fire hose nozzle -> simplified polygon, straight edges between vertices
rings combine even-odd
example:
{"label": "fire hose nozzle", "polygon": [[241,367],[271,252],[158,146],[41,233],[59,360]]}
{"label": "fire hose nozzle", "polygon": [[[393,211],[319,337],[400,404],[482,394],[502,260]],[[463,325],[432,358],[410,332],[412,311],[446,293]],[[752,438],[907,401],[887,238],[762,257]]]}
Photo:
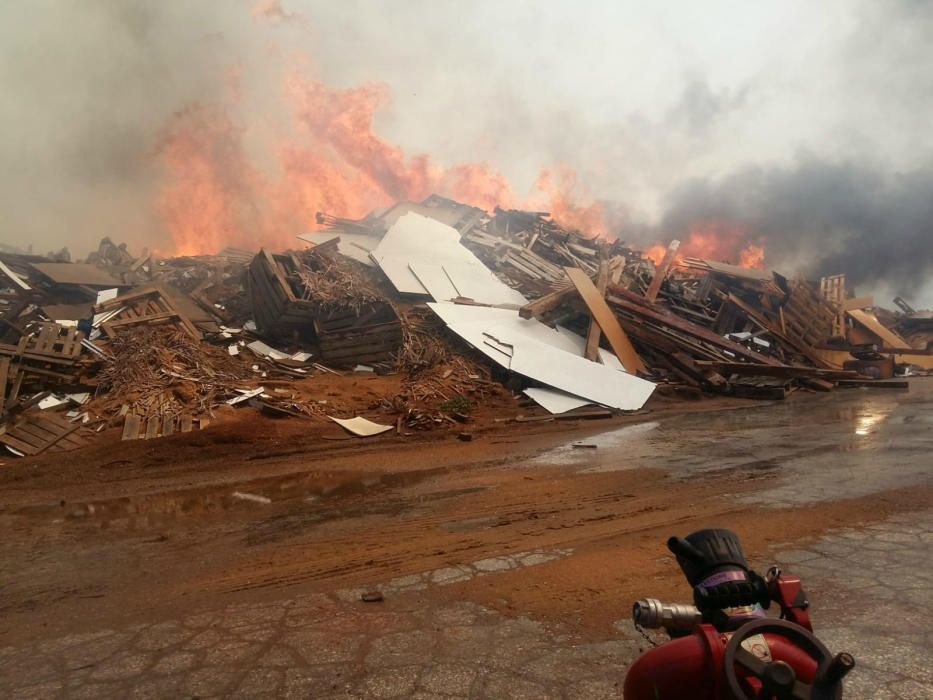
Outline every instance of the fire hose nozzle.
{"label": "fire hose nozzle", "polygon": [[633,605],[632,618],[635,625],[647,629],[656,629],[663,628],[670,631],[690,632],[702,623],[702,614],[695,606],[683,604],[667,604],[655,599],[643,599],[638,601]]}

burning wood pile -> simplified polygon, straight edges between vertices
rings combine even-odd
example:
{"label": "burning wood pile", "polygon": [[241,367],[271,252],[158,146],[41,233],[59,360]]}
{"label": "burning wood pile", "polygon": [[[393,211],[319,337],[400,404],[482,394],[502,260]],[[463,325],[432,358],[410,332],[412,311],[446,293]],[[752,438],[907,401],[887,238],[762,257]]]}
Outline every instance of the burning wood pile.
{"label": "burning wood pile", "polygon": [[930,312],[917,312],[898,299],[900,312],[873,311],[874,300],[848,295],[841,275],[813,283],[715,261],[680,256],[675,241],[658,263],[619,241],[603,241],[560,226],[545,213],[497,209],[490,213],[434,195],[419,203],[403,202],[356,221],[319,214],[324,229],[298,236],[307,249],[280,253],[225,250],[216,255],[159,259],[148,251],[137,257],[106,238],[86,262],[0,254],[0,444],[18,456],[79,447],[100,434],[119,432],[123,439],[150,439],[206,427],[224,411],[249,405],[271,415],[321,419],[365,410],[339,388],[361,374],[398,376],[391,393],[368,400],[368,408],[394,418],[396,432],[459,425],[469,419],[470,409],[519,392],[551,414],[571,415],[586,406],[622,411],[640,410],[653,392],[779,399],[798,389],[825,391],[910,371],[932,370]]}

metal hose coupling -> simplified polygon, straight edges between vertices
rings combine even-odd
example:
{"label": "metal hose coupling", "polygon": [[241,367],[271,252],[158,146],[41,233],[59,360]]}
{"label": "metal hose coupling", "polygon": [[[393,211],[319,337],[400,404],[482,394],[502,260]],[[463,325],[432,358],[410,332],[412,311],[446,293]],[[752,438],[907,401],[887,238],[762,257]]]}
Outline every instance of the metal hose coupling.
{"label": "metal hose coupling", "polygon": [[656,629],[663,628],[670,631],[690,632],[702,623],[702,614],[695,606],[683,604],[670,604],[662,603],[659,599],[640,599],[633,605],[632,618],[635,625],[647,629]]}

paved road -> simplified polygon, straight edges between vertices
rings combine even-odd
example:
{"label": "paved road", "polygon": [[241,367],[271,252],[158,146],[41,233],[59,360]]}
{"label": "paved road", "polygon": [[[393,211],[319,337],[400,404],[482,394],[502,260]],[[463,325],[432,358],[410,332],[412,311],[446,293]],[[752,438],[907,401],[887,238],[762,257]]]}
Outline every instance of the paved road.
{"label": "paved road", "polygon": [[[95,629],[94,620],[85,621],[90,632],[49,638],[37,632],[34,642],[0,649],[0,697],[26,698],[249,697],[356,698],[619,698],[624,670],[644,643],[622,623],[617,637],[603,642],[582,641],[570,628],[521,617],[510,618],[470,602],[440,603],[426,593],[466,577],[495,576],[573,556],[573,550],[536,550],[480,560],[383,583],[384,602],[361,603],[358,589],[295,595],[283,599],[198,610],[176,619],[151,620],[113,629]],[[766,507],[788,507],[807,499],[862,495],[898,486],[929,483],[930,399],[926,389],[908,398],[857,392],[811,403],[719,413],[713,419],[723,448],[711,443],[698,418],[688,417],[604,436],[597,456],[590,450],[564,450],[541,457],[552,463],[562,453],[571,469],[604,469],[637,456],[642,466],[660,466],[681,479],[693,472],[717,471],[769,460],[765,466],[781,477],[752,498]],[[805,547],[791,542],[774,548],[771,559],[804,576],[814,605],[813,616],[818,633],[832,649],[852,652],[860,664],[848,683],[847,698],[925,700],[933,696],[933,673],[927,659],[933,640],[933,565],[929,553],[933,538],[933,509],[899,515],[889,521],[831,531]],[[752,455],[734,446],[755,432],[761,450]],[[677,461],[670,457],[672,436],[677,435]],[[816,444],[813,431],[822,432],[822,447]],[[777,424],[776,432],[767,433],[766,424]]]}

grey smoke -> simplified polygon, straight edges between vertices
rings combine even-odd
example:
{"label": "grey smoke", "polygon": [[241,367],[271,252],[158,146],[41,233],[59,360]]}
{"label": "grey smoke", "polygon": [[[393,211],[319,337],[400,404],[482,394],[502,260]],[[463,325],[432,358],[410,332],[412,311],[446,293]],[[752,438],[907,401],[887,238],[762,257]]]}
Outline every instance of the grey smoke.
{"label": "grey smoke", "polygon": [[[242,99],[229,116],[244,132],[244,150],[258,168],[276,167],[276,155],[262,135],[279,132],[289,113],[280,91],[289,57],[303,52],[312,75],[340,88],[375,81],[387,83],[393,102],[377,116],[376,131],[409,154],[427,153],[443,166],[468,161],[487,161],[507,175],[519,197],[528,192],[541,167],[566,162],[593,198],[614,203],[625,237],[668,237],[697,215],[737,216],[749,223],[750,236],[764,236],[770,261],[790,275],[845,271],[856,285],[922,286],[927,262],[929,172],[933,157],[933,41],[933,4],[908,0],[829,0],[816,4],[803,0],[739,4],[726,0],[701,3],[596,1],[406,0],[405,4],[383,0],[198,0],[11,0],[0,4],[0,243],[49,251],[67,245],[77,256],[94,248],[102,236],[129,243],[133,251],[162,241],[155,203],[161,172],[154,154],[169,117],[195,103],[226,110],[230,69],[238,69]],[[933,304],[933,285],[920,303]]]}
{"label": "grey smoke", "polygon": [[797,270],[812,277],[845,272],[848,284],[871,288],[882,284],[907,297],[915,297],[933,272],[933,165],[894,175],[884,175],[873,165],[849,162],[833,163],[805,155],[792,165],[783,167],[747,168],[717,180],[692,180],[678,187],[671,195],[659,228],[667,238],[682,236],[697,222],[723,220],[738,223],[748,232],[749,242],[764,243],[770,265],[779,270]]}

